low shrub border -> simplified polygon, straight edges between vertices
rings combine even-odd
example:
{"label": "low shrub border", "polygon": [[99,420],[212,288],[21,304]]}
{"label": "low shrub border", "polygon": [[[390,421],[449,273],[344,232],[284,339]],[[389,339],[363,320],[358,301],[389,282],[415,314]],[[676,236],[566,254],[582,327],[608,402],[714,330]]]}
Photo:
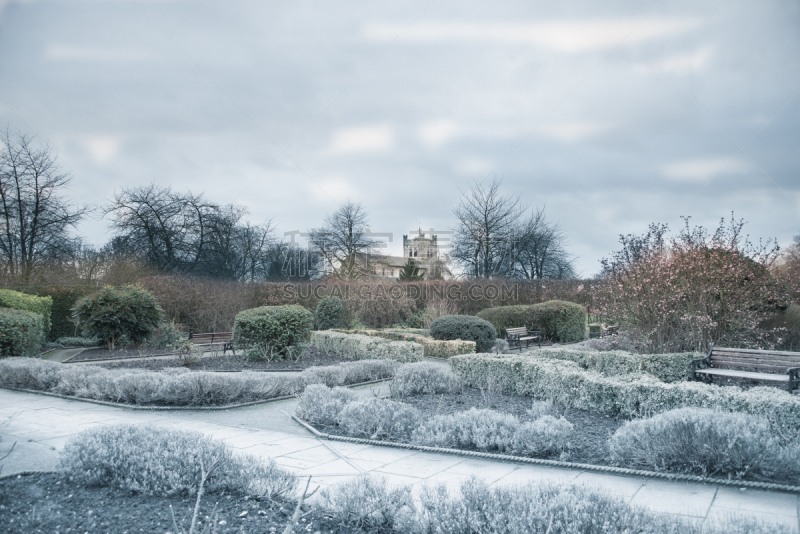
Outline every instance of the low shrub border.
{"label": "low shrub border", "polygon": [[459,456],[474,457],[500,461],[522,463],[582,470],[637,477],[666,479],[677,481],[708,483],[743,488],[748,488],[789,492],[800,494],[800,486],[753,481],[726,479],[683,474],[631,469],[620,467],[586,464],[508,455],[502,454],[425,446],[406,443],[350,437],[324,433],[292,413],[291,417],[316,437],[328,440],[370,445],[383,446],[417,451],[449,454]]}
{"label": "low shrub border", "polygon": [[607,351],[589,351],[564,348],[545,348],[526,355],[530,357],[554,359],[576,362],[581,368],[596,371],[608,376],[636,373],[647,373],[664,382],[676,382],[685,381],[690,373],[689,363],[692,359],[704,357],[704,354],[691,352],[681,353],[655,354],[635,354],[621,350]]}
{"label": "low shrub border", "polygon": [[310,343],[312,347],[327,353],[336,354],[349,359],[357,360],[380,359],[388,359],[403,363],[420,361],[423,359],[424,351],[423,347],[417,343],[406,341],[391,341],[383,338],[357,334],[346,334],[334,331],[316,331],[312,333]]}
{"label": "low shrub border", "polygon": [[[161,373],[157,371],[137,371],[121,373],[101,368],[66,368],[59,363],[19,358],[0,362],[0,388],[104,405],[142,410],[221,410],[282,400],[296,397],[310,384],[353,387],[381,382],[391,378],[395,363],[387,361],[353,362],[327,367],[308,368],[298,376],[289,378],[279,377],[269,380],[248,376],[236,376],[197,372]],[[208,403],[210,396],[216,395],[217,399],[243,399],[237,402],[198,404],[191,401],[199,395]],[[121,399],[133,398],[135,402],[114,402],[113,397]],[[140,396],[151,400],[136,404]],[[82,396],[64,392],[80,392]],[[29,384],[40,387],[20,387]],[[377,378],[365,380],[370,375]],[[359,381],[348,383],[348,379]],[[181,374],[188,379],[181,380]]]}
{"label": "low shrub border", "polygon": [[546,360],[527,356],[479,354],[456,356],[450,359],[451,368],[467,386],[482,388],[490,387],[497,392],[554,401],[562,405],[609,415],[632,417],[650,416],[680,407],[700,407],[751,414],[768,420],[774,431],[781,436],[796,436],[800,429],[800,398],[773,387],[757,387],[747,390],[732,386],[723,387],[696,382],[664,383],[648,375],[606,376],[597,372],[585,371],[576,363],[570,361]]}
{"label": "low shrub border", "polygon": [[344,330],[336,329],[332,331],[350,334],[364,335],[383,338],[395,341],[408,341],[417,343],[423,346],[423,352],[425,357],[446,359],[453,356],[463,354],[470,354],[476,352],[476,345],[475,341],[456,340],[436,340],[424,335],[420,334],[402,331],[384,330]]}

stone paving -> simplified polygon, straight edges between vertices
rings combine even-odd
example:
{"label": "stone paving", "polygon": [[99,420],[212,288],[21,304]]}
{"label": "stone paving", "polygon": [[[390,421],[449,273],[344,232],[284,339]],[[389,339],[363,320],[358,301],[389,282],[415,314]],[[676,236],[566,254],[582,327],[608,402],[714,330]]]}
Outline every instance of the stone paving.
{"label": "stone paving", "polygon": [[[542,480],[583,484],[615,493],[629,502],[659,512],[693,518],[702,521],[739,516],[754,517],[798,529],[798,495],[722,486],[610,475],[583,471],[468,458],[452,455],[410,451],[387,447],[318,440],[289,417],[297,403],[296,399],[223,411],[140,411],[0,389],[0,458],[16,443],[13,452],[3,463],[3,474],[34,470],[54,470],[57,466],[58,452],[73,435],[88,428],[117,423],[149,424],[177,429],[196,430],[226,441],[234,449],[243,453],[272,458],[299,476],[312,476],[312,485],[330,486],[367,473],[383,476],[389,483],[415,485],[441,483],[453,488],[471,476],[477,476],[496,486]],[[369,395],[379,391],[375,386],[360,387],[360,394]]]}

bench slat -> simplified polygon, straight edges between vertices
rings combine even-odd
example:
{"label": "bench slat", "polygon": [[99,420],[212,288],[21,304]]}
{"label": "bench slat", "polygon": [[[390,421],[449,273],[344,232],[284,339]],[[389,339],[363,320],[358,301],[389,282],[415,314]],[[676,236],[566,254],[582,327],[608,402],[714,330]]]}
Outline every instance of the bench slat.
{"label": "bench slat", "polygon": [[784,374],[788,369],[788,367],[780,366],[760,366],[737,364],[726,364],[718,364],[713,368],[727,367],[731,367],[753,369],[760,371],[779,373]]}
{"label": "bench slat", "polygon": [[744,354],[748,354],[770,356],[783,356],[796,357],[800,356],[800,353],[787,351],[775,351],[756,349],[741,349],[737,348],[715,347],[714,346],[713,353],[730,352],[736,352]]}
{"label": "bench slat", "polygon": [[760,373],[734,370],[720,369],[711,369],[705,369],[697,370],[696,373],[714,375],[756,379],[765,380],[787,382],[790,380],[788,375]]}
{"label": "bench slat", "polygon": [[783,369],[784,371],[792,367],[800,367],[800,365],[793,363],[790,364],[782,362],[751,362],[739,360],[730,360],[727,359],[723,360],[711,360],[712,365],[738,365],[742,367],[773,367],[777,369]]}
{"label": "bench slat", "polygon": [[766,358],[763,357],[755,358],[745,356],[735,355],[716,355],[712,354],[711,359],[712,361],[717,359],[722,360],[748,361],[759,362],[776,362],[797,363],[800,359],[792,359],[784,357]]}

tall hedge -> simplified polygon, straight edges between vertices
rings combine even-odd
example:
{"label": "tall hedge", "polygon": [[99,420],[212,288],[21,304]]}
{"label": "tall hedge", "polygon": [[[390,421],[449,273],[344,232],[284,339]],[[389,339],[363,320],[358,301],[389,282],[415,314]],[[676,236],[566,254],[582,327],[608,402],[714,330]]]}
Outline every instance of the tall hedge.
{"label": "tall hedge", "polygon": [[588,332],[588,317],[586,309],[582,305],[571,302],[555,300],[528,306],[519,305],[490,308],[480,311],[477,316],[492,323],[499,335],[504,335],[506,328],[525,326],[529,329],[541,331],[543,336],[549,340],[564,343],[581,341],[587,338]]}
{"label": "tall hedge", "polygon": [[287,348],[310,339],[314,321],[312,313],[300,305],[287,305],[285,306],[265,306],[243,311],[236,315],[233,331],[233,341],[238,347],[247,348],[250,357],[266,357],[281,356],[286,353]]}
{"label": "tall hedge", "polygon": [[571,302],[557,300],[553,300],[531,306],[531,322],[535,329],[540,330],[546,339],[563,343],[578,342],[588,338],[588,316],[585,306]]}
{"label": "tall hedge", "polygon": [[315,309],[315,328],[318,330],[327,330],[341,327],[344,314],[344,308],[341,299],[335,296],[326,296],[320,300]]}
{"label": "tall hedge", "polygon": [[438,318],[432,322],[430,330],[432,338],[439,340],[454,340],[458,339],[466,341],[472,341],[476,342],[476,352],[489,352],[494,345],[497,333],[492,324],[478,317],[473,316],[455,315],[446,315]]}
{"label": "tall hedge", "polygon": [[36,356],[45,340],[45,326],[44,319],[41,314],[19,309],[0,308],[0,356]]}
{"label": "tall hedge", "polygon": [[50,331],[51,319],[52,299],[49,297],[39,297],[17,291],[6,289],[0,289],[0,308],[7,308],[28,311],[42,315],[45,335]]}
{"label": "tall hedge", "polygon": [[48,340],[53,341],[61,337],[72,337],[79,334],[72,316],[72,309],[80,299],[98,291],[99,287],[93,286],[39,286],[20,289],[26,293],[42,297],[50,297],[52,301],[50,330],[48,336]]}
{"label": "tall hedge", "polygon": [[505,329],[524,326],[531,328],[530,305],[516,305],[512,306],[502,306],[481,310],[476,316],[492,323],[498,336],[505,337],[506,333]]}

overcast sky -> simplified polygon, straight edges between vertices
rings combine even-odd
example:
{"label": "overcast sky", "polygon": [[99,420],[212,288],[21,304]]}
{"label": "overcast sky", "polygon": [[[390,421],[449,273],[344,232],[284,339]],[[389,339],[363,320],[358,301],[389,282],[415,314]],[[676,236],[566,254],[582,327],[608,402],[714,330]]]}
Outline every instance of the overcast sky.
{"label": "overcast sky", "polygon": [[[104,204],[121,188],[155,182],[203,193],[212,201],[246,205],[253,223],[272,219],[280,232],[319,227],[325,216],[348,199],[366,206],[373,231],[394,233],[390,251],[399,253],[403,235],[416,228],[447,230],[453,227],[452,209],[470,182],[503,178],[503,188],[533,207],[545,205],[549,219],[565,228],[580,272],[589,277],[599,270],[598,260],[616,248],[619,233],[643,233],[650,222],[664,222],[677,231],[683,215],[711,228],[734,210],[753,239],[774,237],[784,247],[800,232],[800,6],[797,1],[600,1],[573,2],[405,0],[401,2],[303,1],[12,1],[0,3],[0,125],[38,135],[58,150],[63,169],[75,176],[68,195],[85,203]],[[97,218],[81,223],[80,233],[98,246],[108,240],[108,221]]]}

